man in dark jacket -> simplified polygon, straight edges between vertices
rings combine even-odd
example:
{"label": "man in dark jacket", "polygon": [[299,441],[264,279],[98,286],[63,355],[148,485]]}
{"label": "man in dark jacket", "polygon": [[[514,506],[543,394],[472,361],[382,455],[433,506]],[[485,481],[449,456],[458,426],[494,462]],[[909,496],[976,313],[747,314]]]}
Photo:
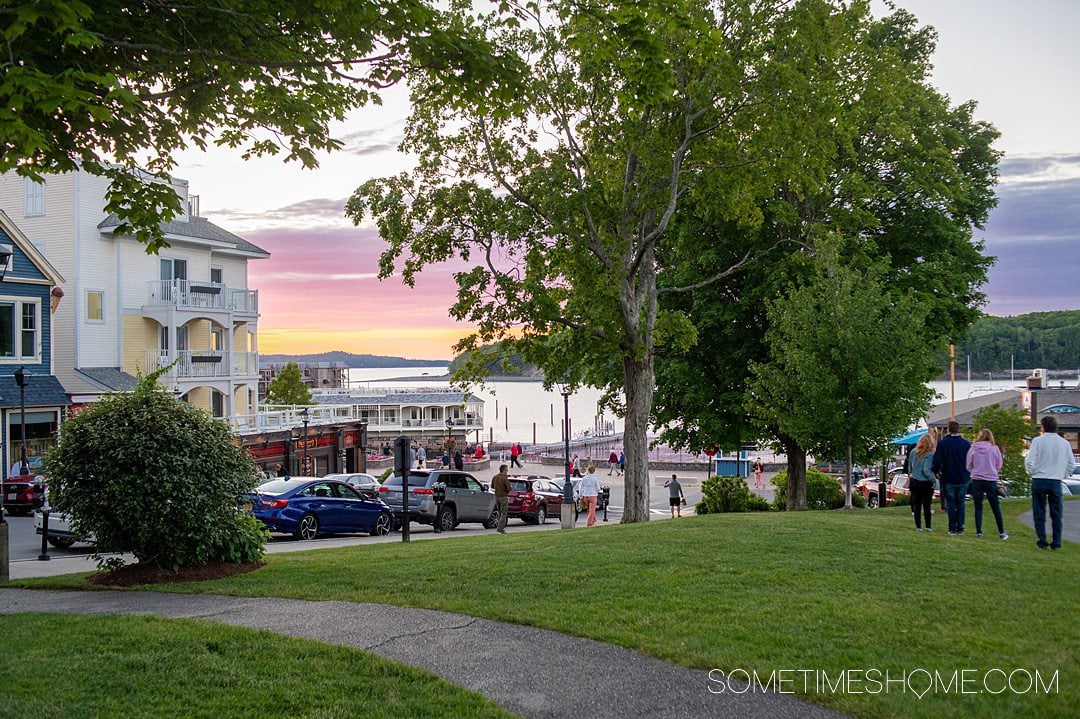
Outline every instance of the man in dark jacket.
{"label": "man in dark jacket", "polygon": [[963,534],[965,522],[966,496],[971,476],[966,468],[966,457],[971,446],[970,442],[961,436],[959,423],[951,420],[948,426],[948,434],[940,440],[935,451],[932,466],[933,471],[941,480],[941,492],[946,504],[950,536]]}

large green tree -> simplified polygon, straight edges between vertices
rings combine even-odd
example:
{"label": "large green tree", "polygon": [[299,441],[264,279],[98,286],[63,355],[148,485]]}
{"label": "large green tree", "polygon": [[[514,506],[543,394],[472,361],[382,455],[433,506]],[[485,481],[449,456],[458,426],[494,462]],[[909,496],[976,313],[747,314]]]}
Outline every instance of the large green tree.
{"label": "large green tree", "polygon": [[[512,102],[475,102],[454,93],[435,78],[420,84],[403,147],[421,158],[416,171],[364,184],[351,198],[347,211],[357,222],[372,215],[389,246],[380,263],[383,277],[398,271],[407,284],[428,264],[463,258],[474,266],[457,274],[458,298],[450,314],[479,328],[458,347],[467,350],[484,341],[507,340],[550,378],[598,386],[624,398],[627,467],[623,522],[649,519],[646,445],[655,388],[654,353],[659,343],[691,343],[694,330],[676,313],[664,313],[657,303],[657,276],[682,212],[691,204],[740,227],[760,224],[760,202],[782,184],[797,188],[817,171],[827,147],[817,141],[836,114],[817,111],[839,93],[840,73],[861,8],[822,0],[652,0],[623,4],[551,0],[538,6],[510,4],[482,20],[494,45],[526,66]],[[692,280],[686,290],[725,277],[751,257],[739,252],[733,262]]]}
{"label": "large green tree", "polygon": [[162,176],[174,168],[174,154],[185,147],[215,144],[243,148],[245,157],[282,153],[285,160],[315,166],[318,151],[339,148],[328,127],[351,109],[377,100],[376,91],[399,81],[412,68],[438,69],[448,77],[464,74],[496,86],[497,65],[484,44],[470,41],[463,14],[438,11],[429,0],[11,0],[0,4],[0,33],[4,46],[0,59],[0,173],[12,170],[35,179],[79,168],[111,179],[106,211],[115,212],[138,237],[155,249],[165,242],[158,224],[175,216],[180,207],[167,183],[146,182],[147,174]]}
{"label": "large green tree", "polygon": [[304,381],[298,363],[289,361],[268,385],[265,400],[266,404],[291,406],[312,404],[312,393]]}
{"label": "large green tree", "polygon": [[[993,191],[999,154],[991,148],[997,134],[993,127],[974,118],[972,102],[954,106],[928,82],[936,35],[903,10],[878,20],[860,15],[847,73],[818,141],[831,150],[820,155],[820,164],[797,185],[784,183],[760,203],[761,225],[741,228],[711,214],[708,207],[682,215],[676,242],[661,274],[661,308],[689,315],[697,331],[693,347],[663,346],[658,359],[657,421],[670,444],[698,449],[716,444],[732,449],[741,442],[763,440],[778,444],[788,457],[789,503],[792,508],[805,506],[805,448],[777,428],[750,421],[745,410],[750,363],[769,359],[767,303],[789,288],[804,283],[813,271],[809,243],[823,232],[844,232],[844,262],[860,268],[882,258],[888,263],[882,280],[893,293],[912,292],[928,311],[923,333],[927,342],[959,337],[976,316],[984,297],[979,290],[992,259],[985,256],[971,229],[982,226],[995,202]],[[687,293],[666,290],[725,267],[753,247],[763,259],[714,284]]]}
{"label": "large green tree", "polygon": [[863,272],[843,265],[836,244],[829,238],[818,243],[818,258],[811,281],[769,304],[767,340],[770,360],[751,365],[751,380],[746,400],[748,412],[770,430],[774,428],[821,457],[846,457],[845,506],[851,508],[851,474],[853,463],[869,461],[888,451],[888,441],[922,416],[929,407],[934,392],[925,384],[936,372],[935,350],[922,336],[927,310],[908,293],[898,296],[888,291],[883,280],[888,264],[880,261]]}

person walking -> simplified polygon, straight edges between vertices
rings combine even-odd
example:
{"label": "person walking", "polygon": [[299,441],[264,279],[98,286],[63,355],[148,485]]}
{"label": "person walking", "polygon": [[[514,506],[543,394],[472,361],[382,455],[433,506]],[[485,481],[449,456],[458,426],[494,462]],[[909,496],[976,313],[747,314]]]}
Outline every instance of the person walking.
{"label": "person walking", "polygon": [[676,474],[672,474],[671,479],[665,482],[664,486],[668,488],[669,492],[669,506],[672,519],[677,516],[681,517],[681,507],[685,502],[685,497],[683,493],[681,485],[678,480]]}
{"label": "person walking", "polygon": [[763,475],[764,467],[760,458],[756,458],[752,466],[755,476],[755,489],[764,489]]}
{"label": "person walking", "polygon": [[420,445],[417,449],[417,455],[416,453],[417,463],[417,469],[424,469],[426,461],[426,450],[424,446]]}
{"label": "person walking", "polygon": [[574,454],[571,461],[570,468],[572,477],[578,478],[582,477],[580,462],[578,455]]}
{"label": "person walking", "polygon": [[966,466],[971,478],[971,491],[974,502],[976,537],[982,538],[983,496],[988,500],[995,518],[1000,539],[1007,540],[1009,535],[1005,532],[999,500],[999,475],[1003,461],[1000,449],[995,445],[992,431],[987,428],[982,428],[967,455]]}
{"label": "person walking", "polygon": [[971,443],[960,435],[960,424],[954,420],[948,423],[948,434],[940,440],[935,450],[932,466],[933,471],[940,476],[942,493],[945,497],[950,535],[962,535],[965,527],[966,496],[971,476],[966,468],[967,456]]}
{"label": "person walking", "polygon": [[507,522],[508,508],[508,496],[511,490],[511,487],[507,472],[507,464],[500,465],[499,472],[493,477],[492,486],[496,499],[496,504],[499,514],[496,532],[500,534],[506,534],[505,526]]}
{"label": "person walking", "polygon": [[[1033,517],[1038,540],[1037,544],[1040,549],[1060,550],[1062,546],[1063,516],[1063,480],[1072,473],[1076,465],[1071,446],[1067,440],[1057,434],[1057,419],[1051,416],[1044,416],[1040,421],[1043,433],[1032,440],[1030,449],[1025,460],[1025,466],[1032,479],[1032,495]],[[1048,506],[1052,528],[1052,541],[1047,545],[1045,526]]]}
{"label": "person walking", "polygon": [[620,449],[619,458],[619,465],[620,475],[625,474],[625,453]]}
{"label": "person walking", "polygon": [[455,450],[453,457],[453,465],[455,469],[459,471],[463,471],[464,467],[464,460],[462,452],[459,450]]}
{"label": "person walking", "polygon": [[621,475],[621,471],[619,468],[619,458],[617,454],[613,449],[609,455],[609,475],[610,477],[614,471]]}
{"label": "person walking", "polygon": [[587,526],[592,526],[596,524],[596,511],[599,494],[601,490],[600,482],[595,473],[595,466],[589,465],[580,485],[579,491],[586,505],[587,511]]}
{"label": "person walking", "polygon": [[510,452],[510,466],[513,467],[523,468],[520,460],[521,451],[521,446],[516,442],[511,445]]}
{"label": "person walking", "polygon": [[[933,512],[933,494],[938,481],[932,468],[936,445],[934,438],[929,432],[920,438],[917,444],[909,451],[907,462],[910,481],[910,499],[916,530],[932,532],[931,523]],[[925,528],[921,525],[924,518]]]}

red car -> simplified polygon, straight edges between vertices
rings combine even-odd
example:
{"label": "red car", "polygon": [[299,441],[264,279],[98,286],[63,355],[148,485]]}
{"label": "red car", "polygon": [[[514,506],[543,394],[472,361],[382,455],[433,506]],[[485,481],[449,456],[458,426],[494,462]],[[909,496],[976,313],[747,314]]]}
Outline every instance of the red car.
{"label": "red car", "polygon": [[531,524],[544,524],[549,515],[560,516],[563,499],[563,492],[561,487],[545,477],[533,476],[510,476],[511,491],[508,497],[508,517],[518,517]]}
{"label": "red car", "polygon": [[[904,473],[902,468],[896,468],[889,472],[886,490],[887,504],[891,504],[895,497],[910,495],[910,476]],[[863,494],[867,501],[867,508],[875,508],[879,506],[879,488],[878,479],[874,477],[861,480],[853,489]],[[940,498],[940,491],[934,491],[934,498]]]}
{"label": "red car", "polygon": [[3,506],[11,516],[27,516],[34,510],[35,483],[39,478],[44,484],[44,475],[18,475],[5,478],[2,483],[3,489]]}

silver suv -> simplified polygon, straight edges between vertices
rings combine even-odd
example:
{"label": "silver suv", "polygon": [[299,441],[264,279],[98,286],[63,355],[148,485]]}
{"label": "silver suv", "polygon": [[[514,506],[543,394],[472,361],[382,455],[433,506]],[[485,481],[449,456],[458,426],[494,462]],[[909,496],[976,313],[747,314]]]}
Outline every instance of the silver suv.
{"label": "silver suv", "polygon": [[[409,520],[431,525],[439,521],[441,529],[449,531],[462,522],[481,522],[485,528],[491,529],[497,525],[499,516],[494,493],[490,491],[489,486],[480,482],[470,474],[455,470],[418,470],[409,472]],[[393,509],[399,526],[402,518],[402,477],[395,473],[384,481],[380,490],[380,498]],[[446,488],[446,497],[440,514],[437,518],[433,486],[441,482]]]}

